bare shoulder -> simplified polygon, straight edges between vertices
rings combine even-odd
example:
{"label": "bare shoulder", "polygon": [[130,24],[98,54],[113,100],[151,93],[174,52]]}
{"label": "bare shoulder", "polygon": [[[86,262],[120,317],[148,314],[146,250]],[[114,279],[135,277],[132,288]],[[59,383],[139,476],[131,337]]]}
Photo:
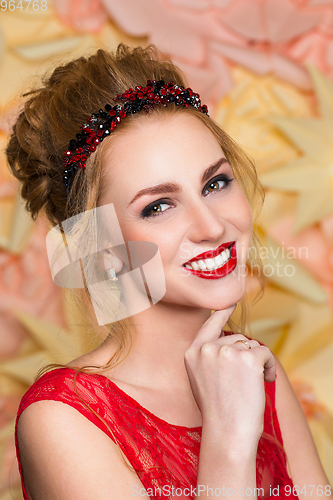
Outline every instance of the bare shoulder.
{"label": "bare shoulder", "polygon": [[[327,477],[323,469],[304,413],[285,372],[280,362],[275,355],[276,363],[276,409],[288,462],[290,474],[294,484],[300,487],[312,484],[325,486],[329,484]],[[300,493],[299,498],[304,498]],[[311,496],[316,499],[316,494]]]}
{"label": "bare shoulder", "polygon": [[133,497],[132,490],[134,484],[138,488],[144,488],[138,477],[126,464],[117,445],[101,430],[71,406],[61,402],[48,400],[33,403],[24,410],[19,419],[17,429],[20,457],[26,489],[31,500],[53,499],[62,500],[88,499],[105,500],[110,498],[119,499],[129,499]]}

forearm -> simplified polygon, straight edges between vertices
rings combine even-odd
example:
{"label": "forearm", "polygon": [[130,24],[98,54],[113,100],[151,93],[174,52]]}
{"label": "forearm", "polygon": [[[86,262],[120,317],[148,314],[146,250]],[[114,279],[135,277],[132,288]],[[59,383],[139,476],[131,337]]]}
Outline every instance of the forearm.
{"label": "forearm", "polygon": [[218,439],[216,435],[205,435],[203,431],[200,451],[196,495],[195,500],[210,499],[216,499],[217,496],[225,496],[234,498],[245,496],[253,500],[257,500],[256,479],[256,449],[253,445],[250,450],[244,441],[233,446],[229,444],[225,446],[222,439]]}

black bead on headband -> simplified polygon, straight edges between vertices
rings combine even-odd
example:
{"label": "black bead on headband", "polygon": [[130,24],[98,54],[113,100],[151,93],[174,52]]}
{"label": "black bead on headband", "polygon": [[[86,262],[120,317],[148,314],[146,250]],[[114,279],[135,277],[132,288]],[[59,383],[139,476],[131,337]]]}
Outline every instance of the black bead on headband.
{"label": "black bead on headband", "polygon": [[169,103],[174,103],[176,106],[187,107],[191,106],[208,116],[208,110],[206,105],[202,105],[199,94],[193,92],[192,89],[173,84],[173,82],[166,83],[162,80],[158,81],[147,80],[147,87],[136,86],[135,89],[131,88],[113,99],[114,102],[123,102],[122,106],[118,104],[114,106],[106,104],[105,109],[101,109],[96,113],[92,114],[90,118],[81,127],[81,132],[76,135],[76,139],[70,140],[69,146],[64,155],[63,162],[65,168],[63,176],[63,180],[66,187],[67,197],[68,199],[72,177],[79,168],[85,169],[87,160],[104,138],[109,136],[116,127],[127,115],[134,114],[143,110],[147,112],[158,104],[162,104],[165,106]]}

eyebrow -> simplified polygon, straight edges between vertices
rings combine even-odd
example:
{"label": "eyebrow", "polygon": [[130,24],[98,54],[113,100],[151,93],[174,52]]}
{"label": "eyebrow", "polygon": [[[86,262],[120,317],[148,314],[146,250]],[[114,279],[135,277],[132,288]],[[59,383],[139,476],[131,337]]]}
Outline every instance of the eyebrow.
{"label": "eyebrow", "polygon": [[[162,183],[164,184],[159,184],[155,186],[143,189],[138,192],[131,201],[128,206],[135,202],[139,198],[146,195],[155,195],[173,193],[177,193],[181,192],[181,187],[174,183]],[[215,163],[207,168],[203,173],[201,180],[202,184],[206,181],[219,169],[221,165],[229,161],[225,158],[221,158]]]}
{"label": "eyebrow", "polygon": [[203,174],[201,180],[202,183],[206,182],[220,167],[223,164],[228,162],[229,161],[225,158],[222,158],[206,169]]}

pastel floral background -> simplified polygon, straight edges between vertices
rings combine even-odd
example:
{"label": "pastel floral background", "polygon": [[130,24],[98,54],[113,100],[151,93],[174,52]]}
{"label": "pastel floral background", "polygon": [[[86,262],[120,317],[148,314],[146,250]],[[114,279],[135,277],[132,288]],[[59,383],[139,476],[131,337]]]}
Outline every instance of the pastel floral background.
{"label": "pastel floral background", "polygon": [[[23,9],[18,8],[19,0],[11,1],[15,8],[0,9],[0,375],[0,500],[22,499],[15,456],[13,433],[15,417],[19,400],[33,381],[38,368],[50,362],[66,362],[93,346],[96,341],[87,336],[84,321],[64,290],[56,287],[52,282],[45,249],[45,237],[49,227],[43,219],[31,222],[17,193],[17,185],[8,172],[3,152],[14,119],[20,106],[20,94],[53,66],[100,47],[114,49],[119,42],[144,46],[152,42],[182,68],[189,83],[209,106],[212,116],[255,160],[266,194],[264,208],[256,224],[262,237],[262,250],[268,282],[264,296],[251,310],[251,334],[268,345],[279,357],[287,372],[306,415],[328,477],[333,482],[333,112],[333,0],[54,0],[38,1],[34,6],[23,1]],[[254,295],[257,288],[256,281],[249,278],[248,296]]]}

